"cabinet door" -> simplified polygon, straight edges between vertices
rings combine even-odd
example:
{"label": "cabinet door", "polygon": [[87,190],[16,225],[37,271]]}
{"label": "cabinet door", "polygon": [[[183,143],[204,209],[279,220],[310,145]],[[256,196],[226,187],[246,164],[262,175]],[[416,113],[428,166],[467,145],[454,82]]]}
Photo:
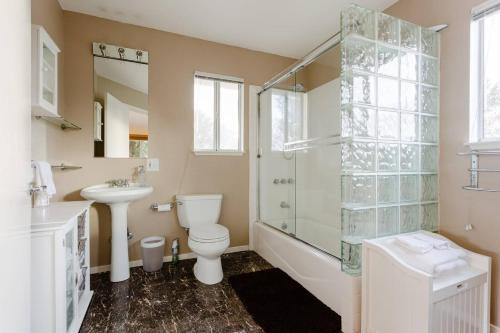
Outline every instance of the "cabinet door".
{"label": "cabinet door", "polygon": [[66,330],[69,331],[72,324],[75,318],[76,314],[76,305],[77,305],[75,285],[76,284],[75,277],[75,255],[76,251],[75,247],[76,241],[76,231],[72,223],[72,227],[67,230],[64,237],[64,246],[65,254],[64,252],[65,262],[65,291],[66,309],[65,307],[66,315]]}
{"label": "cabinet door", "polygon": [[42,91],[41,97],[43,101],[50,105],[51,109],[55,109],[57,101],[56,102],[57,96],[56,92],[57,90],[57,53],[51,49],[46,41],[42,39],[41,62],[41,77]]}

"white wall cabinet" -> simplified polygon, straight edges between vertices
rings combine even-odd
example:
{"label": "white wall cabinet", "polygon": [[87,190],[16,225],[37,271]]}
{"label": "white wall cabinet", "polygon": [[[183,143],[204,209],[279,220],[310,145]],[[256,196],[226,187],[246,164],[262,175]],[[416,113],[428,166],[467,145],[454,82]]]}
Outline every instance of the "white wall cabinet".
{"label": "white wall cabinet", "polygon": [[32,216],[31,231],[32,246],[31,251],[32,260],[31,269],[31,322],[32,332],[52,332],[57,333],[78,332],[91,300],[93,293],[90,289],[89,226],[89,207],[93,201],[76,201],[74,202],[56,202],[45,208],[33,208]]}
{"label": "white wall cabinet", "polygon": [[56,117],[60,117],[58,113],[58,54],[60,51],[56,44],[51,38],[42,26],[32,25],[32,32],[32,85],[31,89],[32,93],[32,114],[36,116]]}

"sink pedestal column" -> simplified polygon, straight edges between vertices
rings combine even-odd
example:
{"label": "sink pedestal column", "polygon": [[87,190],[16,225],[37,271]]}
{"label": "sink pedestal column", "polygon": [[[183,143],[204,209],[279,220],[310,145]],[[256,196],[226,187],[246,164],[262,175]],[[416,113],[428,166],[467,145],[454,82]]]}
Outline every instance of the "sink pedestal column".
{"label": "sink pedestal column", "polygon": [[127,211],[129,202],[121,202],[109,204],[111,212],[112,225],[111,252],[111,267],[110,278],[111,282],[120,282],[128,279],[130,275],[129,268],[128,242],[127,227]]}

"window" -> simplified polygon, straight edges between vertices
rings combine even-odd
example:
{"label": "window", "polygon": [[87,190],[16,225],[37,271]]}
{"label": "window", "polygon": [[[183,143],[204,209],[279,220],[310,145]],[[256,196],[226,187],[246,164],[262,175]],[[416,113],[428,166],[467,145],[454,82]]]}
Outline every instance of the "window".
{"label": "window", "polygon": [[243,82],[241,79],[197,72],[194,78],[194,149],[195,153],[220,154],[243,153]]}
{"label": "window", "polygon": [[500,0],[494,0],[472,9],[471,31],[470,102],[470,138],[471,146],[477,145],[480,149],[482,143],[484,148],[490,148],[489,144],[493,142],[500,147],[500,44],[498,41],[498,35],[500,32]]}

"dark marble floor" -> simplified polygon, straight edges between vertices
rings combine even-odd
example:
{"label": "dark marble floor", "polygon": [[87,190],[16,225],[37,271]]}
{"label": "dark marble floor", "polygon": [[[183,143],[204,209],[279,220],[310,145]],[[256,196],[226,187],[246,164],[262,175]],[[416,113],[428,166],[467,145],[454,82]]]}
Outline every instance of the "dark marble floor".
{"label": "dark marble floor", "polygon": [[112,284],[109,280],[109,272],[91,275],[91,288],[95,291],[93,299],[83,323],[80,332],[194,332],[212,332],[216,333],[245,332],[263,332],[247,312],[226,279],[232,275],[271,268],[272,266],[254,252],[247,251],[223,255],[222,260],[224,278],[221,283],[210,286],[198,282],[191,271],[196,260],[184,260],[175,265],[165,263],[161,271],[154,273],[145,273],[141,267],[132,268],[130,280]]}

